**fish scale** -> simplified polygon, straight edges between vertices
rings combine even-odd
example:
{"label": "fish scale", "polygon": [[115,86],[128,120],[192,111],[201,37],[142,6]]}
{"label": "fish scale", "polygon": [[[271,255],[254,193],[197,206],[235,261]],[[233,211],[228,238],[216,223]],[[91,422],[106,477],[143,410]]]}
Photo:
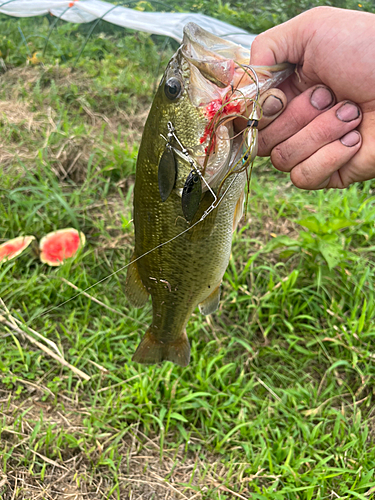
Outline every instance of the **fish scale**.
{"label": "fish scale", "polygon": [[[142,307],[151,295],[153,312],[152,322],[133,356],[134,361],[142,363],[155,363],[168,360],[185,367],[190,360],[190,347],[186,332],[186,324],[198,304],[202,313],[210,315],[219,305],[221,281],[230,258],[232,233],[242,215],[244,192],[247,176],[240,160],[243,153],[241,137],[234,138],[233,123],[227,119],[233,109],[243,114],[257,91],[254,82],[246,76],[240,65],[233,64],[233,60],[249,58],[249,53],[235,44],[218,38],[190,22],[185,28],[183,43],[169,63],[154,99],[144,130],[137,161],[134,195],[134,211],[135,245],[132,263],[129,267],[124,292],[135,307]],[[202,187],[200,199],[186,198],[185,202],[193,215],[192,220],[185,220],[182,204],[184,183],[192,171],[199,175]],[[249,87],[249,101],[237,99],[232,107],[233,79],[244,83],[241,94]],[[220,119],[225,116],[226,120],[221,129],[221,134],[216,133],[213,147],[209,146],[211,138],[204,136],[209,128],[214,135]],[[268,89],[272,81],[280,80],[280,70],[273,79],[267,76],[263,83]],[[164,154],[167,147],[173,152],[173,157]],[[237,165],[237,172],[228,176],[229,171]],[[173,182],[173,159],[176,170],[174,187]],[[223,147],[229,138],[231,147]],[[197,202],[197,207],[189,207],[189,203]],[[211,114],[206,111],[214,108],[218,110]],[[217,106],[217,102],[226,103],[224,107]],[[232,60],[227,59],[229,53],[233,54]],[[231,73],[226,75],[225,68]]]}

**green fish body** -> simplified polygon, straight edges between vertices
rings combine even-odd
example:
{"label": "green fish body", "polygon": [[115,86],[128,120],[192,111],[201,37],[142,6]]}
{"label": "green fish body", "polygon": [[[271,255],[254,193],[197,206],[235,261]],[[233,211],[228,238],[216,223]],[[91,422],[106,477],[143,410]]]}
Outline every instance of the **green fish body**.
{"label": "green fish body", "polygon": [[[233,98],[233,86],[245,73],[236,61],[249,59],[249,54],[245,49],[216,37],[190,22],[185,28],[183,43],[169,63],[155,97],[145,126],[137,160],[134,201],[135,247],[132,262],[128,270],[125,292],[132,305],[142,307],[151,295],[153,312],[152,322],[133,356],[134,361],[142,363],[155,363],[168,360],[185,367],[190,360],[190,348],[185,328],[190,317],[197,305],[203,314],[211,314],[218,307],[220,296],[220,285],[230,257],[232,234],[242,214],[246,173],[241,167],[242,137],[235,138],[231,117],[245,112],[248,104],[243,96],[247,82],[252,98],[255,93],[255,86],[248,76],[238,95]],[[268,76],[264,79],[264,89],[273,86],[276,79]],[[285,70],[277,73],[277,81],[286,77]],[[228,172],[238,163],[237,169],[229,176]],[[186,204],[183,212],[182,198]],[[186,185],[189,174],[191,183]],[[187,221],[186,214],[192,212]]]}

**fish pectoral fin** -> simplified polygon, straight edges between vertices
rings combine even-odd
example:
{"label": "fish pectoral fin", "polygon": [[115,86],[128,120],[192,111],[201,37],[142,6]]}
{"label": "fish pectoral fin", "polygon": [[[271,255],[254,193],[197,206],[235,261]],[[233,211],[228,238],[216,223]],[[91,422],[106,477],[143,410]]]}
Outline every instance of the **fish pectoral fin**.
{"label": "fish pectoral fin", "polygon": [[233,226],[233,232],[236,230],[239,223],[243,215],[244,209],[244,201],[245,193],[243,190],[236,204],[234,213]]}
{"label": "fish pectoral fin", "polygon": [[[125,285],[125,294],[130,303],[134,306],[138,308],[144,306],[148,299],[149,294],[141,279],[136,262],[132,262],[128,267],[126,280]],[[136,258],[133,253],[132,261]]]}
{"label": "fish pectoral fin", "polygon": [[162,342],[148,329],[132,358],[132,361],[144,364],[150,364],[159,363],[163,361],[171,361],[176,364],[183,367],[187,366],[190,360],[190,345],[185,331],[177,340],[170,342]]}
{"label": "fish pectoral fin", "polygon": [[211,314],[216,311],[219,305],[220,299],[221,289],[221,285],[219,285],[204,301],[199,304],[199,308],[201,313],[205,315],[207,315]]}

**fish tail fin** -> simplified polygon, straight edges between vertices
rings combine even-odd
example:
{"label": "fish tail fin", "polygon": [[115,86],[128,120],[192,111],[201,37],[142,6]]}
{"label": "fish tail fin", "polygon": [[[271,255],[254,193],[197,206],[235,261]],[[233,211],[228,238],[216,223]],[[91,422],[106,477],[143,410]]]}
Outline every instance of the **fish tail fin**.
{"label": "fish tail fin", "polygon": [[149,364],[158,363],[164,361],[171,361],[180,366],[187,366],[190,360],[190,345],[185,331],[177,340],[170,342],[162,342],[156,338],[154,334],[149,329],[142,339],[133,356],[132,361],[144,364]]}

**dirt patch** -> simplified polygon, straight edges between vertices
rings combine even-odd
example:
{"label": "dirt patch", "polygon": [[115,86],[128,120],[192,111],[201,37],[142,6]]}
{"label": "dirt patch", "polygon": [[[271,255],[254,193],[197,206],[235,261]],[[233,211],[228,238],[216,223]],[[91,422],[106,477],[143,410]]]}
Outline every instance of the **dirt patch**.
{"label": "dirt patch", "polygon": [[[89,415],[88,410],[64,395],[58,397],[59,402],[52,404],[42,401],[43,386],[29,385],[31,396],[22,400],[17,399],[8,391],[0,388],[0,415],[3,421],[1,436],[0,456],[8,453],[6,472],[0,472],[0,497],[4,500],[36,500],[41,498],[56,500],[114,499],[121,498],[152,500],[209,499],[214,490],[229,494],[235,498],[246,499],[250,495],[246,488],[245,470],[252,464],[238,464],[234,473],[222,461],[222,456],[194,451],[200,439],[194,438],[178,447],[173,446],[175,435],[166,436],[164,450],[160,450],[160,435],[145,435],[138,423],[131,423],[118,444],[118,453],[121,458],[119,465],[110,466],[109,451],[119,433],[118,429],[93,436],[87,449],[61,447],[61,452],[53,453],[43,445],[36,445],[44,441],[47,429],[52,429],[51,440],[54,434],[74,436],[78,439],[84,436],[87,444],[88,429],[85,420]],[[224,484],[229,473],[230,487]],[[28,467],[22,464],[26,456]]]}
{"label": "dirt patch", "polygon": [[[13,168],[21,173],[22,169],[18,168],[19,160],[25,162],[28,168],[32,169],[39,152],[43,150],[43,159],[61,182],[70,180],[78,184],[83,183],[87,177],[88,164],[99,172],[103,167],[120,169],[122,162],[129,162],[129,154],[140,141],[145,121],[149,111],[149,103],[140,101],[130,111],[122,109],[109,99],[99,96],[96,100],[93,85],[94,80],[81,71],[73,71],[69,68],[49,67],[49,68],[25,66],[11,69],[1,76],[3,99],[0,103],[0,128],[2,128],[2,138],[0,146],[0,161],[4,169]],[[122,144],[124,148],[123,156],[121,152]]]}
{"label": "dirt patch", "polygon": [[40,121],[38,118],[41,114],[30,111],[29,107],[26,103],[14,101],[0,101],[0,124],[7,124],[16,125],[25,129],[29,131],[37,129],[40,125]]}
{"label": "dirt patch", "polygon": [[33,151],[24,144],[23,135],[35,135],[40,128],[44,126],[44,120],[40,113],[33,112],[28,104],[20,101],[5,100],[0,102],[0,126],[2,139],[0,145],[0,164],[5,168],[15,161],[16,159],[31,160],[35,158],[36,152]]}

